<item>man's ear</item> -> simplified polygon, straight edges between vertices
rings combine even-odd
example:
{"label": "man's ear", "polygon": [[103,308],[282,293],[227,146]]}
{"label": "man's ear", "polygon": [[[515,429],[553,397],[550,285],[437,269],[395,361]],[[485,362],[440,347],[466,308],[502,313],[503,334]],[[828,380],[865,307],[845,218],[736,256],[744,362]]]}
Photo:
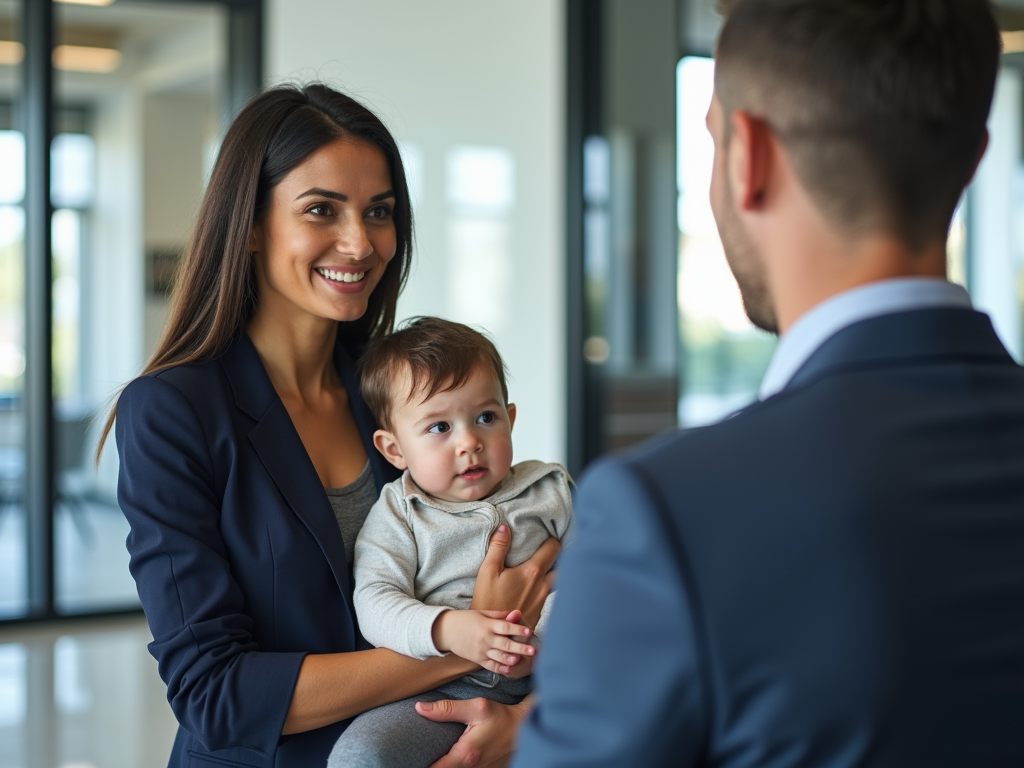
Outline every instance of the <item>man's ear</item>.
{"label": "man's ear", "polygon": [[516,407],[514,403],[509,403],[506,408],[509,420],[510,428],[510,432],[513,427],[515,422],[516,414]]}
{"label": "man's ear", "polygon": [[394,434],[386,430],[378,429],[373,436],[373,441],[376,448],[392,465],[401,470],[407,469],[408,465],[405,459],[400,446]]}
{"label": "man's ear", "polygon": [[735,111],[729,117],[731,128],[728,161],[728,171],[734,200],[741,211],[756,212],[764,206],[773,167],[775,143],[770,129],[765,121],[740,111]]}

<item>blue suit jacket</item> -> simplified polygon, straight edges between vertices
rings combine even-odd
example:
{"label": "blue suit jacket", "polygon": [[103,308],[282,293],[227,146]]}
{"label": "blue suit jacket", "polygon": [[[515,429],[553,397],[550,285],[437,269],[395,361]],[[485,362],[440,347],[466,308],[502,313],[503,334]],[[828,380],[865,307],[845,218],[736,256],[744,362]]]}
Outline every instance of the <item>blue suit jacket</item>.
{"label": "blue suit jacket", "polygon": [[[208,363],[185,365],[139,378],[128,385],[118,400],[116,435],[120,457],[119,502],[132,530],[127,540],[131,567],[154,639],[150,647],[180,726],[169,764],[173,766],[302,766],[323,765],[345,722],[287,738],[280,735],[302,659],[306,654],[354,651],[359,638],[351,605],[352,586],[341,534],[319,478],[249,338],[243,333],[222,356]],[[352,360],[339,342],[334,355],[379,488],[397,474],[372,446],[373,419],[360,398]]]}
{"label": "blue suit jacket", "polygon": [[839,332],[812,356],[786,390],[715,426],[683,432],[593,467],[579,487],[577,537],[561,558],[558,598],[535,674],[539,701],[520,734],[516,768],[716,765],[723,768],[951,768],[1024,766],[1024,371],[1005,353],[986,316],[969,310],[941,309],[906,312],[864,321]]}

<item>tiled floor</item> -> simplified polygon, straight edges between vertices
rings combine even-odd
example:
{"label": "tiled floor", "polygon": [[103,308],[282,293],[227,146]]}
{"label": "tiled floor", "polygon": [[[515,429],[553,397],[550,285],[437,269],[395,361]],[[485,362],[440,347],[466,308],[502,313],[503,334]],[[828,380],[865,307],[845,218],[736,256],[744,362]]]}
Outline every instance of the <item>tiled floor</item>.
{"label": "tiled floor", "polygon": [[146,647],[151,638],[143,618],[131,618],[49,627],[0,629],[0,768],[164,768],[176,728],[156,666]]}

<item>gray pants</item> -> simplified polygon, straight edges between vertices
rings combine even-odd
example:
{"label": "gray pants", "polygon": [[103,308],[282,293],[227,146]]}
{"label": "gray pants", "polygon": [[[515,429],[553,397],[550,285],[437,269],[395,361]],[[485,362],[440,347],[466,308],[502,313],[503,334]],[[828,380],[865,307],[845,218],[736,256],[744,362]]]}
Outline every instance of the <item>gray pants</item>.
{"label": "gray pants", "polygon": [[481,697],[504,704],[517,704],[529,693],[531,686],[529,677],[519,680],[500,677],[494,687],[484,687],[464,678],[431,691],[368,711],[355,718],[336,743],[328,759],[327,768],[426,768],[446,754],[459,739],[466,727],[460,723],[435,722],[418,715],[414,706],[417,701],[433,702],[445,699],[463,700]]}

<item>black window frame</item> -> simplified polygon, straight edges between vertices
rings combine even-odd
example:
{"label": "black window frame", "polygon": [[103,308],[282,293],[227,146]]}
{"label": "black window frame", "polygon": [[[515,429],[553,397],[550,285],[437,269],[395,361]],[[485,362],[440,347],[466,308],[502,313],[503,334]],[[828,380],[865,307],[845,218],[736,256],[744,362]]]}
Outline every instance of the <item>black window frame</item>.
{"label": "black window frame", "polygon": [[[31,623],[73,620],[141,613],[141,607],[89,612],[61,613],[56,606],[54,544],[55,452],[52,349],[52,262],[51,221],[54,210],[50,198],[50,147],[55,134],[54,70],[51,55],[55,44],[56,0],[21,0],[20,26],[25,55],[22,62],[17,123],[25,136],[25,240],[25,371],[22,397],[25,422],[25,470],[23,499],[26,523],[27,606],[24,616],[0,619],[0,627]],[[119,4],[153,3],[220,5],[227,13],[226,47],[227,51],[225,109],[229,116],[235,113],[263,84],[263,35],[265,12],[263,0],[118,0]]]}

